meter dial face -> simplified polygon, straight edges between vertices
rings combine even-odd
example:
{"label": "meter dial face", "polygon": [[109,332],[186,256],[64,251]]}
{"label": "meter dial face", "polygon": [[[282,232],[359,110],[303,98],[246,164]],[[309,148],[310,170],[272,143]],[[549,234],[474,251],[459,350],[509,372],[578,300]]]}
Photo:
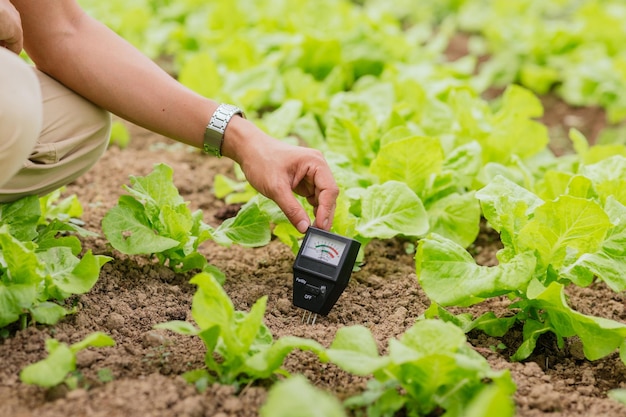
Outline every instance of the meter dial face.
{"label": "meter dial face", "polygon": [[334,266],[338,266],[347,243],[324,236],[313,234],[310,235],[305,244],[302,255],[315,259]]}

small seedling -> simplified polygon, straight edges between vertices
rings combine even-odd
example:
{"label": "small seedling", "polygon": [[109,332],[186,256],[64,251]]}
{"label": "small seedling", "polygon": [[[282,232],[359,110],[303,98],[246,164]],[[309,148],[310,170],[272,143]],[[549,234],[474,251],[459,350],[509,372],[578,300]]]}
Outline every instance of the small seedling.
{"label": "small seedling", "polygon": [[50,339],[46,340],[46,349],[48,353],[48,357],[40,361],[27,366],[20,372],[20,379],[25,383],[50,388],[58,385],[64,383],[71,389],[76,389],[80,378],[80,374],[76,372],[76,356],[78,352],[90,347],[100,347],[113,346],[116,342],[109,336],[100,332],[94,332],[81,341],[70,345],[61,342],[55,339]]}
{"label": "small seedling", "polygon": [[114,380],[114,376],[112,371],[108,368],[103,368],[97,371],[97,377],[100,382],[105,383],[110,382]]}
{"label": "small seedling", "polygon": [[236,310],[231,299],[216,278],[210,274],[202,271],[189,281],[198,286],[192,302],[192,317],[196,324],[183,321],[173,321],[157,324],[155,328],[170,330],[180,334],[200,337],[206,346],[205,367],[187,372],[182,376],[189,382],[193,384],[201,391],[214,382],[242,387],[253,381],[271,378],[276,375],[289,374],[281,368],[285,359],[295,348],[310,351],[325,359],[324,348],[316,341],[293,336],[287,336],[274,340],[269,328],[263,323],[267,300],[267,295],[258,299],[247,312]]}
{"label": "small seedling", "polygon": [[501,342],[496,345],[490,345],[489,347],[491,351],[496,352],[507,349],[507,346],[503,343]]}

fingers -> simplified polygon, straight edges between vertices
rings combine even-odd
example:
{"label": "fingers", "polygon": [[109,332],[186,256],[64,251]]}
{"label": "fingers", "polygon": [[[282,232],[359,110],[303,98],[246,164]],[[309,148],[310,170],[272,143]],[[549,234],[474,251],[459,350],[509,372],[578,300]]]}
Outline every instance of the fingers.
{"label": "fingers", "polygon": [[325,160],[323,160],[315,171],[315,175],[313,179],[313,183],[316,191],[317,201],[312,205],[316,208],[315,213],[316,217],[315,222],[316,227],[326,230],[331,228],[336,206],[336,201],[339,194],[339,190],[331,171]]}
{"label": "fingers", "polygon": [[20,14],[10,2],[6,1],[0,1],[0,46],[5,48],[17,54],[21,53],[23,46],[23,34]]}
{"label": "fingers", "polygon": [[[299,232],[304,234],[310,225],[310,221],[306,212],[290,191],[277,194],[274,200],[289,220]],[[337,193],[333,190],[324,190],[319,193],[319,197],[316,201],[312,199],[308,199],[310,204],[314,207],[315,213],[315,227],[325,230],[330,230],[335,211],[336,203],[335,204]]]}
{"label": "fingers", "polygon": [[290,186],[286,184],[282,187],[275,188],[269,197],[273,199],[285,214],[289,220],[299,232],[304,233],[311,223],[305,210],[295,197],[293,192],[303,196],[314,209],[315,217],[315,227],[326,230],[331,228],[336,205],[336,201],[339,191],[331,172],[323,158],[319,165],[309,166],[302,176],[296,176]]}
{"label": "fingers", "polygon": [[22,48],[21,44],[10,44],[4,41],[0,41],[0,47],[2,47],[14,53],[19,55],[22,50]]}
{"label": "fingers", "polygon": [[307,197],[307,201],[314,208],[315,218],[315,227],[325,230],[330,230],[334,216],[336,205],[336,201],[339,191],[331,175],[328,181],[316,179],[316,192],[311,196]]}
{"label": "fingers", "polygon": [[330,230],[336,206],[336,201],[339,191],[333,179],[332,183],[320,191],[315,202],[308,201],[315,209],[315,227],[325,230]]}
{"label": "fingers", "polygon": [[290,190],[284,190],[287,192],[278,192],[273,199],[286,216],[290,222],[300,233],[304,234],[310,225],[310,220],[305,210],[299,203]]}

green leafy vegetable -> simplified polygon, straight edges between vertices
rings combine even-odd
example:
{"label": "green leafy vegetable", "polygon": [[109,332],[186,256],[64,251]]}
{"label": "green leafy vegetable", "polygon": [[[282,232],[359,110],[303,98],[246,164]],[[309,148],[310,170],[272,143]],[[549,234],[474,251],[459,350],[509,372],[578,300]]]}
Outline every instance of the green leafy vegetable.
{"label": "green leafy vegetable", "polygon": [[[485,52],[491,54],[491,59],[482,69],[479,79],[486,85],[507,85],[516,81],[540,94],[552,91],[573,105],[598,105],[607,109],[608,120],[614,124],[626,118],[626,102],[623,98],[624,85],[624,56],[619,46],[626,38],[626,31],[620,25],[620,18],[626,11],[626,6],[618,0],[565,1],[537,3],[531,0],[520,1],[504,5],[488,0],[462,1],[460,7],[446,15],[447,20],[457,20],[459,30],[480,34]],[[439,7],[445,9],[447,2],[443,2]]]}
{"label": "green leafy vegetable", "polygon": [[55,339],[46,339],[46,345],[47,357],[40,361],[29,365],[20,371],[20,378],[24,383],[36,385],[47,388],[53,387],[65,382],[70,387],[71,381],[69,374],[76,370],[76,356],[79,351],[92,347],[100,347],[115,346],[115,341],[109,336],[100,332],[96,332],[89,335],[84,339],[70,346]]}
{"label": "green leafy vegetable", "polygon": [[[51,203],[57,199],[54,195],[41,200],[34,196],[21,199],[13,203],[0,205],[0,327],[4,327],[21,319],[23,327],[29,314],[32,321],[45,324],[53,324],[72,311],[62,305],[62,301],[74,294],[82,294],[88,292],[97,281],[102,266],[112,258],[101,255],[94,255],[89,249],[78,259],[83,247],[75,235],[56,236],[72,232],[89,233],[80,227],[58,220],[59,218],[70,219],[70,215],[76,214],[76,200],[65,199],[67,210],[60,210]],[[46,207],[45,214],[58,218],[48,223],[43,216],[41,207]]]}
{"label": "green leafy vegetable", "polygon": [[388,356],[379,356],[376,344],[369,330],[361,326],[353,326],[340,329],[327,353],[331,362],[352,373],[365,376],[373,374],[365,392],[346,401],[346,405],[352,408],[366,407],[367,415],[392,416],[403,408],[407,415],[423,416],[430,415],[436,410],[443,410],[448,415],[463,415],[470,408],[475,415],[487,416],[489,410],[498,410],[498,415],[513,416],[515,411],[512,396],[515,386],[508,371],[492,371],[486,360],[468,346],[462,330],[451,324],[436,320],[419,320],[398,339],[389,339]]}
{"label": "green leafy vegetable", "polygon": [[281,367],[286,356],[294,349],[311,350],[324,358],[324,348],[313,340],[289,336],[274,341],[271,332],[263,322],[267,297],[262,297],[251,308],[249,312],[236,311],[230,299],[220,284],[212,274],[202,272],[192,278],[191,282],[199,287],[193,297],[192,316],[199,328],[188,322],[176,321],[158,324],[157,328],[166,329],[182,334],[200,337],[208,350],[205,358],[206,368],[188,373],[186,378],[200,387],[211,381],[216,381],[226,384],[244,384],[250,381],[269,378],[278,373],[285,373]]}
{"label": "green leafy vegetable", "polygon": [[420,236],[428,230],[428,222],[426,212],[421,201],[408,187],[404,182],[389,181],[380,185],[372,185],[361,195],[361,216],[357,219],[356,229],[360,235],[369,238],[390,238],[400,234],[408,236]]}
{"label": "green leafy vegetable", "polygon": [[533,275],[536,259],[528,253],[522,253],[508,262],[494,267],[477,266],[470,254],[461,247],[453,242],[440,236],[432,234],[420,241],[416,255],[417,263],[417,272],[420,282],[426,293],[439,304],[445,306],[469,306],[480,302],[485,299],[517,291],[524,291]]}
{"label": "green leafy vegetable", "polygon": [[243,207],[237,217],[229,219],[216,229],[203,222],[201,209],[192,213],[173,182],[173,170],[165,164],[157,164],[149,175],[142,177],[130,176],[130,186],[124,186],[131,195],[122,195],[119,199],[118,204],[108,211],[102,221],[103,232],[113,247],[124,254],[143,254],[156,256],[162,264],[168,263],[170,267],[177,271],[187,271],[195,269],[216,271],[197,250],[205,240],[212,239],[221,244],[228,245],[235,243],[247,246],[260,246],[268,243],[270,239],[269,222],[265,214],[260,212],[257,201],[252,201]]}
{"label": "green leafy vegetable", "polygon": [[[481,203],[485,217],[500,234],[504,248],[498,253],[499,265],[494,267],[478,266],[470,255],[461,247],[441,236],[431,235],[420,241],[416,255],[416,267],[419,281],[430,298],[438,305],[436,315],[460,325],[467,331],[477,327],[491,334],[501,334],[517,321],[524,323],[523,341],[511,359],[523,360],[533,352],[539,336],[547,332],[553,332],[561,346],[564,338],[577,336],[581,339],[585,356],[591,360],[599,359],[624,346],[626,338],[626,325],[600,317],[587,316],[573,310],[568,304],[565,292],[566,285],[588,286],[596,279],[604,280],[611,288],[620,291],[626,287],[621,271],[623,264],[623,239],[625,206],[607,191],[613,189],[613,175],[626,167],[626,159],[617,155],[607,160],[581,167],[580,172],[571,174],[562,194],[545,202],[534,194],[501,177],[496,177],[494,181],[475,194]],[[512,301],[511,306],[519,311],[512,317],[502,318],[499,324],[494,315],[478,317],[474,323],[463,318],[453,318],[441,306],[468,306],[499,295],[508,295]],[[611,171],[603,169],[611,165]]]}
{"label": "green leafy vegetable", "polygon": [[341,403],[336,397],[321,390],[311,385],[305,377],[301,375],[295,375],[285,380],[278,382],[271,387],[268,393],[268,397],[266,402],[259,411],[260,417],[346,417],[346,414]]}

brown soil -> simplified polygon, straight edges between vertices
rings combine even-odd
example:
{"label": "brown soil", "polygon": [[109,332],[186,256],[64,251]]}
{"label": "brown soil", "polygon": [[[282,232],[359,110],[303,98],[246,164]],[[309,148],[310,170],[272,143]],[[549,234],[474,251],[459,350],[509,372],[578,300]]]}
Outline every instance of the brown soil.
{"label": "brown soil", "polygon": [[[124,256],[112,250],[103,238],[84,239],[84,247],[116,258],[103,267],[100,279],[92,291],[77,298],[78,312],[53,327],[37,326],[13,333],[8,339],[0,340],[0,416],[104,416],[108,417],[127,416],[256,416],[268,393],[263,386],[250,386],[237,393],[232,387],[215,385],[202,394],[182,380],[179,374],[202,366],[205,350],[199,339],[153,330],[155,324],[171,320],[190,320],[191,299],[195,289],[188,281],[191,275],[176,274],[142,256]],[[383,350],[389,339],[401,335],[430,304],[416,281],[413,254],[407,254],[405,243],[398,240],[372,242],[367,248],[366,263],[353,276],[347,289],[327,317],[320,317],[314,325],[302,324],[302,311],[291,305],[293,253],[277,240],[262,248],[221,247],[210,242],[202,247],[203,254],[228,275],[225,287],[237,309],[246,310],[262,295],[269,295],[266,322],[275,336],[294,335],[313,338],[327,347],[339,327],[359,324],[369,326]],[[596,362],[585,361],[575,341],[561,352],[549,338],[542,339],[534,357],[525,363],[513,363],[507,358],[521,341],[519,332],[498,340],[478,333],[468,335],[470,343],[487,358],[493,368],[509,368],[518,388],[515,397],[519,416],[626,416],[626,407],[606,397],[608,390],[626,386],[626,368],[617,353]],[[93,170],[68,187],[68,192],[77,194],[85,209],[84,220],[88,229],[100,232],[102,217],[116,202],[129,175],[147,175],[156,162],[165,162],[174,168],[174,181],[192,209],[202,209],[206,223],[217,225],[226,205],[214,197],[211,189],[214,173],[231,173],[232,166],[228,160],[211,158],[132,126],[133,137],[130,147],[124,150],[112,147]],[[87,387],[71,391],[61,388],[49,390],[22,384],[17,374],[23,367],[45,357],[44,340],[50,336],[72,344],[93,331],[104,331],[117,341],[116,347],[87,350],[79,353],[78,368]],[[345,373],[333,366],[320,363],[312,354],[296,351],[288,357],[284,367],[291,372],[303,374],[318,386],[343,398],[364,388],[364,380]],[[599,285],[570,291],[572,305],[583,312],[622,321],[626,320],[625,297]],[[499,243],[497,235],[485,228],[471,250],[480,264],[493,266]],[[598,126],[604,123],[603,116],[595,110],[570,109],[580,126]],[[543,119],[551,126],[564,126],[563,103],[557,102]],[[503,314],[507,306],[501,300],[495,299],[469,309],[476,314],[491,310]],[[103,383],[97,374],[107,368],[114,379]],[[508,348],[493,348],[502,343]]]}

